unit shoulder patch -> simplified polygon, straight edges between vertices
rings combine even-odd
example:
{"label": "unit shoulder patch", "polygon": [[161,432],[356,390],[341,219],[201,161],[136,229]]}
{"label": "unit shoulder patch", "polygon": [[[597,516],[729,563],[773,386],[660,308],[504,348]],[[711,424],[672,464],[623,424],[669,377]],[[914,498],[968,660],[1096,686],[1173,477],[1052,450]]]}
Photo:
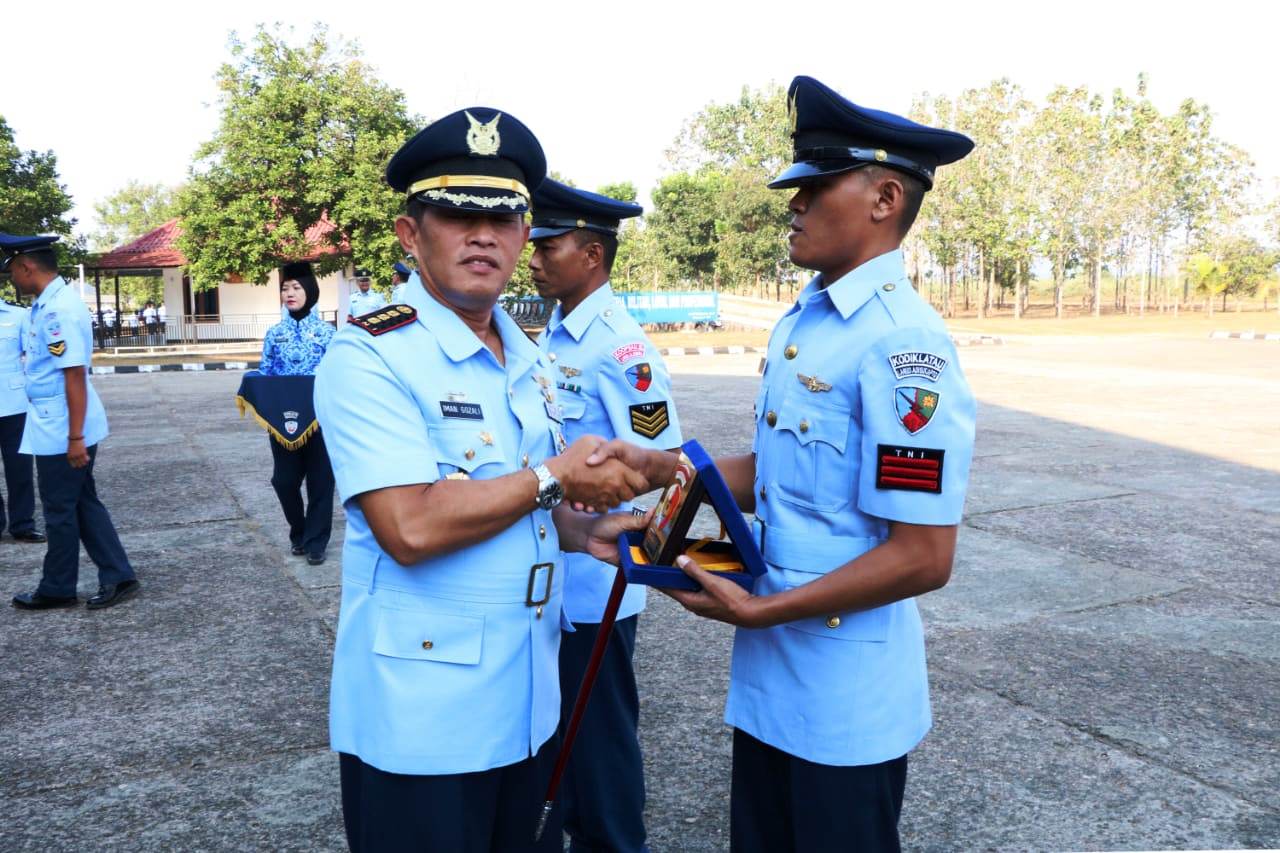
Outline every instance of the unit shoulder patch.
{"label": "unit shoulder patch", "polygon": [[618,347],[612,351],[612,357],[620,364],[624,364],[630,361],[643,357],[646,351],[645,343],[640,342],[633,342]]}
{"label": "unit shoulder patch", "polygon": [[632,405],[629,407],[631,426],[634,432],[646,438],[653,439],[663,432],[670,424],[668,405],[666,400]]}
{"label": "unit shoulder patch", "polygon": [[895,374],[895,378],[900,380],[907,377],[914,376],[924,377],[930,381],[937,381],[948,364],[948,359],[933,353],[921,351],[909,351],[892,354],[888,356],[888,361]]}
{"label": "unit shoulder patch", "polygon": [[380,335],[409,324],[416,318],[416,310],[408,305],[398,304],[383,307],[358,317],[352,318],[349,322],[375,336]]}
{"label": "unit shoulder patch", "polygon": [[945,450],[877,444],[876,489],[912,491],[940,494]]}

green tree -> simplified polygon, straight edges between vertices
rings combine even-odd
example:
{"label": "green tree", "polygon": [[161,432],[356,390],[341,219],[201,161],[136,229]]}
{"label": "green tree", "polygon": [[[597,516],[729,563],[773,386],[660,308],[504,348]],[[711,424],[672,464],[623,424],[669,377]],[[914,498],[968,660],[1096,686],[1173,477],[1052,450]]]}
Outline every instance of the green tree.
{"label": "green tree", "polygon": [[[321,275],[350,263],[382,272],[402,256],[390,223],[403,209],[403,199],[384,183],[385,163],[418,123],[407,114],[402,93],[380,82],[352,44],[338,40],[331,44],[326,28],[319,26],[300,44],[291,44],[281,29],[260,28],[248,45],[231,36],[232,61],[223,65],[217,75],[222,112],[217,132],[197,150],[188,183],[179,200],[184,229],[179,243],[198,287],[210,287],[234,275],[260,283],[284,260],[318,255],[316,268]],[[324,219],[335,226],[324,234],[307,236],[307,230]]]}
{"label": "green tree", "polygon": [[162,184],[130,181],[123,187],[94,206],[100,228],[91,236],[90,245],[94,251],[105,252],[131,241],[175,218],[178,214],[177,191]]}
{"label": "green tree", "polygon": [[[66,217],[72,206],[72,198],[59,180],[56,156],[52,151],[23,150],[17,145],[14,131],[0,114],[0,230],[17,234],[58,234],[69,239],[76,219]],[[60,244],[64,261],[77,259],[83,248],[81,242],[64,240]]]}

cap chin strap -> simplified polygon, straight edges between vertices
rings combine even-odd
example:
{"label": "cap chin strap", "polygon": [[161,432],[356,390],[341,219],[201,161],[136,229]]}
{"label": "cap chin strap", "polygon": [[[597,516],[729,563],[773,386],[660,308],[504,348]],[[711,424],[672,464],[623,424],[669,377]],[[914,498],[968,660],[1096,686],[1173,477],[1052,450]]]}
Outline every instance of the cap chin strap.
{"label": "cap chin strap", "polygon": [[877,163],[902,169],[922,177],[931,187],[934,176],[934,171],[914,160],[897,154],[890,153],[883,149],[831,146],[823,146],[795,150],[793,162],[836,160],[846,159],[866,163]]}
{"label": "cap chin strap", "polygon": [[530,194],[526,186],[518,180],[480,175],[443,175],[416,181],[407,188],[407,195],[412,196],[427,190],[448,188],[452,187],[473,189],[478,188],[503,190],[517,193],[528,201]]}

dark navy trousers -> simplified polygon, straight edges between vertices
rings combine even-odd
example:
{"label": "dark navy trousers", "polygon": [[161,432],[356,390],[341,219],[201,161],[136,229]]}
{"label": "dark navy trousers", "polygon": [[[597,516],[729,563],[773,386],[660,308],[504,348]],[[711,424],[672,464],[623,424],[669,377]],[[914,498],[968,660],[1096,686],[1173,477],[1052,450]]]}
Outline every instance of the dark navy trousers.
{"label": "dark navy trousers", "polygon": [[562,848],[561,836],[552,822],[538,845],[534,843],[534,834],[550,775],[558,753],[559,737],[552,737],[535,755],[517,763],[480,772],[440,775],[410,775],[384,772],[347,753],[339,754],[343,816],[348,843],[352,853],[554,853]]}
{"label": "dark navy trousers", "polygon": [[26,418],[25,412],[12,415],[0,417],[0,455],[2,459],[8,499],[8,506],[0,496],[0,535],[7,529],[12,534],[30,533],[34,531],[34,516],[35,494],[33,456],[18,453]]}
{"label": "dark navy trousers", "polygon": [[[645,794],[642,758],[637,736],[639,704],[633,664],[638,614],[616,622],[561,786],[564,829],[570,837],[570,853],[637,853],[647,850],[643,817]],[[566,729],[600,624],[575,624],[576,631],[561,633],[560,676],[562,701],[561,734]]]}
{"label": "dark navy trousers", "polygon": [[874,765],[834,766],[807,761],[768,745],[736,728],[734,732],[731,786],[731,852],[736,853],[897,853],[900,849],[898,828],[907,772],[907,756]]}
{"label": "dark navy trousers", "polygon": [[[304,547],[308,554],[322,553],[328,545],[331,534],[335,481],[322,432],[316,431],[305,444],[295,450],[288,450],[268,435],[274,462],[271,483],[277,495],[288,524],[291,545]],[[307,499],[305,511],[301,491],[305,480]]]}
{"label": "dark navy trousers", "polygon": [[43,567],[43,576],[37,591],[43,595],[67,597],[76,595],[81,542],[98,569],[99,585],[104,586],[134,579],[135,575],[107,510],[97,496],[93,472],[97,449],[96,445],[88,448],[90,463],[82,468],[72,468],[65,454],[35,456],[48,545]]}

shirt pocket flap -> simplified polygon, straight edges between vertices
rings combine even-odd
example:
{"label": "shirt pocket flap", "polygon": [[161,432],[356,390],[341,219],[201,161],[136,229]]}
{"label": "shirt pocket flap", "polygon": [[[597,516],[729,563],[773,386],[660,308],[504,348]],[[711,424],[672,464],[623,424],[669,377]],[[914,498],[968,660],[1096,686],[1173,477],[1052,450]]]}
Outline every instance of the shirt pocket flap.
{"label": "shirt pocket flap", "polygon": [[435,661],[455,664],[474,665],[480,662],[485,616],[384,608],[380,610],[373,648],[375,654],[402,659]]}
{"label": "shirt pocket flap", "polygon": [[801,445],[809,445],[815,442],[822,442],[834,448],[841,453],[845,451],[852,415],[851,411],[829,403],[819,403],[813,399],[813,395],[806,392],[803,397],[797,394],[788,394],[783,404],[776,413],[776,429],[790,431]]}
{"label": "shirt pocket flap", "polygon": [[[891,604],[867,610],[834,614],[798,620],[784,624],[789,629],[816,636],[849,641],[886,642],[888,633]],[[802,585],[823,576],[821,574],[791,569],[782,569],[783,581],[788,590]]]}
{"label": "shirt pocket flap", "polygon": [[502,450],[498,445],[498,436],[479,424],[445,424],[428,426],[433,451],[439,463],[451,466],[469,474],[488,464],[501,464],[503,460]]}
{"label": "shirt pocket flap", "polygon": [[557,402],[560,404],[563,420],[580,420],[586,414],[587,400],[575,394],[562,391],[557,397]]}

